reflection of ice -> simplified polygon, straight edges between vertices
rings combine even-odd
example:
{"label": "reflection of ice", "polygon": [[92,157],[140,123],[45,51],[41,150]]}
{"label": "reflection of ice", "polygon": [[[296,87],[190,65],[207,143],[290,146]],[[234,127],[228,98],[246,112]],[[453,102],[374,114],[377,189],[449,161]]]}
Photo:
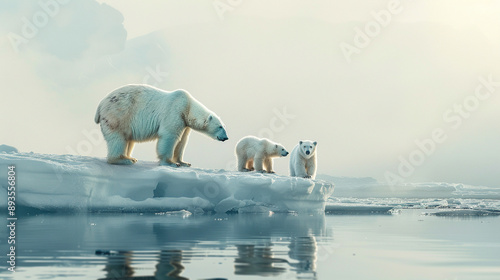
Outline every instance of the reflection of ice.
{"label": "reflection of ice", "polygon": [[235,275],[249,275],[272,276],[276,276],[286,271],[285,267],[276,266],[276,264],[287,263],[287,259],[275,258],[270,244],[264,246],[246,245],[236,245],[238,256],[235,260]]}

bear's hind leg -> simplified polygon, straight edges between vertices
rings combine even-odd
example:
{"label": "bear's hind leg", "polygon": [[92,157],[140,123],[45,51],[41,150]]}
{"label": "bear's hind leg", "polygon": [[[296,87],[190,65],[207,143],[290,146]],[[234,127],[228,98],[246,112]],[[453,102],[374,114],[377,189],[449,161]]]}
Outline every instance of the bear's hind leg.
{"label": "bear's hind leg", "polygon": [[133,141],[128,141],[127,143],[127,147],[126,158],[132,160],[135,164],[137,161],[137,159],[132,157],[131,156],[133,150],[135,145],[135,142]]}
{"label": "bear's hind leg", "polygon": [[127,143],[122,135],[117,133],[113,133],[105,136],[107,143],[108,151],[107,162],[111,164],[124,165],[130,165],[135,162],[127,158],[125,154],[126,153]]}

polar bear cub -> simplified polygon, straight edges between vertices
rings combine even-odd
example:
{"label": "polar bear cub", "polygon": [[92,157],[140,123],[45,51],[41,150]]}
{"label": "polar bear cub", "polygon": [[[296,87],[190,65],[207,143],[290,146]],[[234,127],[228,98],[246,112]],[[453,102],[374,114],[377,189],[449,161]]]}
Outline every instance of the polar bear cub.
{"label": "polar bear cub", "polygon": [[290,164],[290,175],[299,177],[315,179],[316,173],[316,166],[317,162],[316,153],[317,142],[307,141],[309,140],[304,140],[299,142],[299,144],[295,146],[291,153]]}
{"label": "polar bear cub", "polygon": [[238,171],[251,171],[255,170],[258,172],[274,173],[272,159],[275,157],[286,157],[289,153],[282,145],[265,138],[259,138],[252,136],[246,136],[239,140],[236,146],[235,151],[237,159],[237,165]]}

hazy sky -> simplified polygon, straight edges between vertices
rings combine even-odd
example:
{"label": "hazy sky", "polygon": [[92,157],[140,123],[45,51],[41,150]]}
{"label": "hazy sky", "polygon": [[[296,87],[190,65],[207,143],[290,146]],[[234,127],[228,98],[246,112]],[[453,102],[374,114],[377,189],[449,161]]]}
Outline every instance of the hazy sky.
{"label": "hazy sky", "polygon": [[[500,1],[278,1],[256,0],[184,1],[82,0],[12,1],[0,1],[0,77],[3,101],[0,144],[12,145],[25,152],[106,156],[106,146],[93,119],[98,102],[114,88],[131,83],[147,83],[169,90],[184,88],[221,117],[227,126],[229,141],[220,143],[193,132],[184,159],[200,168],[234,168],[234,145],[244,135],[267,136],[291,150],[302,139],[318,140],[318,172],[336,176],[370,176],[382,181],[395,178],[406,182],[441,181],[493,186],[500,186],[500,109],[500,17]],[[137,145],[134,156],[141,160],[156,160],[155,142]],[[288,175],[288,158],[275,160],[276,172]]]}

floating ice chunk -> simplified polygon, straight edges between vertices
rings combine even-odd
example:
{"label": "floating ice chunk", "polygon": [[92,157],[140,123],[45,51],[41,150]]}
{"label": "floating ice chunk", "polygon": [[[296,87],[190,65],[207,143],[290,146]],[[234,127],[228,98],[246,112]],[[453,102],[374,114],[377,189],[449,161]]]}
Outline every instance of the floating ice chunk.
{"label": "floating ice chunk", "polygon": [[186,210],[180,210],[178,211],[171,211],[165,212],[155,213],[155,215],[159,215],[174,216],[178,216],[184,218],[190,217],[192,214],[192,213]]}
{"label": "floating ice chunk", "polygon": [[[333,184],[322,180],[312,180],[252,172],[246,173],[194,168],[175,168],[160,166],[153,162],[140,162],[132,166],[119,166],[106,164],[105,159],[68,155],[47,155],[31,153],[20,153],[12,154],[0,153],[0,170],[7,170],[7,165],[16,164],[17,179],[16,200],[17,205],[46,211],[101,212],[160,212],[186,210],[192,213],[238,211],[241,207],[259,206],[268,208],[275,212],[320,212],[324,211],[326,202],[333,192],[334,188]],[[0,184],[6,190],[7,172],[0,173]],[[0,197],[0,206],[5,206],[7,200]],[[0,196],[5,197],[4,191]]]}
{"label": "floating ice chunk", "polygon": [[458,209],[456,210],[451,210],[441,211],[430,213],[427,214],[430,215],[437,216],[456,217],[479,216],[498,216],[500,215],[500,211],[498,210],[485,210],[463,209]]}

